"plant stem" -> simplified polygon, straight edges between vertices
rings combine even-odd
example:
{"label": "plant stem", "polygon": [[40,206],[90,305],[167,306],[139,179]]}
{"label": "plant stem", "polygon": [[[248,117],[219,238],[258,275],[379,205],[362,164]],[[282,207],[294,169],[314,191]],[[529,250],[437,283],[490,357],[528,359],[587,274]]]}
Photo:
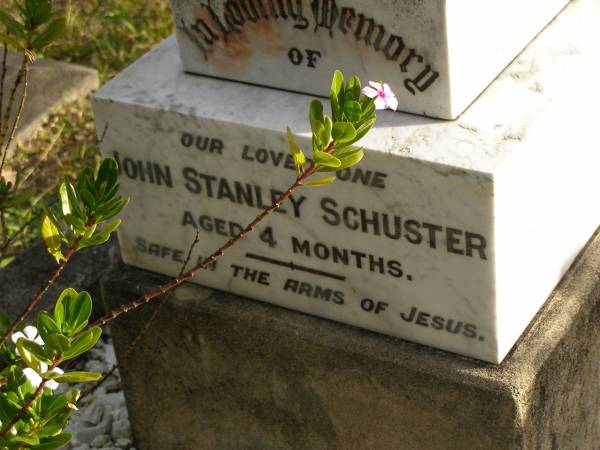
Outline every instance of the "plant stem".
{"label": "plant stem", "polygon": [[[147,320],[142,329],[129,345],[127,349],[119,359],[121,363],[129,356],[147,333],[157,317],[159,312],[169,299],[171,296],[164,296],[156,306],[149,319]],[[115,363],[108,372],[104,373],[101,379],[97,381],[94,385],[84,391],[81,395],[79,401],[92,393],[102,385],[118,368],[119,364]],[[185,272],[187,266],[190,262],[193,250],[199,242],[199,230],[196,230],[195,238],[193,242],[189,247],[186,259],[182,265],[179,276],[182,276]]]}
{"label": "plant stem", "polygon": [[[38,387],[31,397],[12,420],[0,431],[0,436],[6,435],[11,429],[26,413],[36,399],[42,394],[46,384],[48,380],[43,379]],[[61,356],[59,352],[48,370],[51,371],[56,368],[60,361]]]}
{"label": "plant stem", "polygon": [[[317,168],[314,162],[304,172],[299,175],[294,183],[287,190],[274,200],[271,206],[266,209],[261,213],[239,233],[228,241],[211,255],[185,273],[160,286],[154,291],[126,305],[120,307],[89,325],[87,329],[98,326],[103,326],[122,315],[127,313],[144,305],[156,298],[180,285],[185,281],[194,276],[197,272],[205,269],[224,255],[226,251],[232,247],[254,230],[258,225],[272,213],[280,207],[282,203],[288,199],[295,190],[302,186],[304,182],[315,172]],[[334,150],[336,144],[333,140],[323,152],[329,153]]]}
{"label": "plant stem", "polygon": [[8,230],[6,224],[5,211],[2,207],[2,209],[0,209],[0,235],[2,244],[2,248],[0,250],[0,260],[3,256],[3,254],[5,249],[8,245],[9,236],[8,235]]}
{"label": "plant stem", "polygon": [[0,339],[0,349],[7,339],[7,338],[15,332],[19,324],[30,314],[33,309],[40,301],[48,290],[57,279],[72,256],[76,251],[78,245],[82,237],[76,237],[72,244],[67,250],[64,255],[63,258],[42,287],[32,299],[17,319],[13,323],[9,329]]}
{"label": "plant stem", "polygon": [[[4,116],[3,123],[2,132],[0,136],[0,149],[3,148],[4,150],[0,164],[0,174],[2,173],[10,146],[15,136],[24,107],[27,93],[29,68],[30,60],[28,54],[23,54],[23,59],[15,85],[11,93],[7,107],[7,110]],[[23,87],[16,115],[6,142],[5,141],[8,130],[8,123],[10,119],[11,110],[16,98],[16,91],[18,86],[22,81]]]}
{"label": "plant stem", "polygon": [[[0,79],[0,115],[2,114],[4,103],[3,105],[4,97],[5,83],[7,68],[7,62],[8,48],[6,43],[3,43],[3,48],[2,65]],[[0,119],[0,130],[4,124]]]}

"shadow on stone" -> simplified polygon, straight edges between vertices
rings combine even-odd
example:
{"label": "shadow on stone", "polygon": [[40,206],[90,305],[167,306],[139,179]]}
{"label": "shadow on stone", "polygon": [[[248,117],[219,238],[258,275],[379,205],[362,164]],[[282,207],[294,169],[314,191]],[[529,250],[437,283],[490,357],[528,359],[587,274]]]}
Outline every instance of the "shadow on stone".
{"label": "shadow on stone", "polygon": [[[258,302],[187,284],[179,288],[160,314],[157,321],[132,355],[119,363],[132,424],[139,449],[312,449],[329,448],[352,449],[465,449],[593,448],[600,439],[600,392],[597,387],[600,371],[600,236],[598,231],[503,363],[496,366]],[[164,277],[118,264],[103,278],[103,295],[107,308],[113,308],[137,298],[165,281]],[[118,359],[156,307],[147,305],[139,311],[122,317],[112,327]]]}

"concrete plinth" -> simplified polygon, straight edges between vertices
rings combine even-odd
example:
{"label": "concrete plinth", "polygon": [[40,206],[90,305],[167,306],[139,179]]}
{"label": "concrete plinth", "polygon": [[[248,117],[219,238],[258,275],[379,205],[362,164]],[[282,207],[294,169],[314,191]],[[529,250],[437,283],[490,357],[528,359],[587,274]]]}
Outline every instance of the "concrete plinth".
{"label": "concrete plinth", "polygon": [[[125,359],[121,356],[154,309],[152,304],[115,322],[112,329],[137,447],[142,450],[199,449],[594,449],[600,441],[600,238],[598,231],[531,325],[501,365],[488,364],[269,305],[186,284],[177,290],[135,352]],[[153,289],[166,278],[118,264],[103,280],[103,295],[108,307],[115,307]]]}
{"label": "concrete plinth", "polygon": [[[99,86],[98,72],[94,69],[49,59],[41,59],[34,62],[31,66],[28,83],[28,88],[25,106],[13,143],[9,151],[12,155],[16,144],[22,144],[34,135],[52,112],[62,104],[83,98]],[[7,59],[7,71],[6,75],[4,108],[6,108],[9,95],[14,85],[22,60],[22,55],[9,51]],[[14,121],[17,108],[16,103],[13,108],[10,123]],[[22,84],[17,91],[17,105],[22,91]]]}

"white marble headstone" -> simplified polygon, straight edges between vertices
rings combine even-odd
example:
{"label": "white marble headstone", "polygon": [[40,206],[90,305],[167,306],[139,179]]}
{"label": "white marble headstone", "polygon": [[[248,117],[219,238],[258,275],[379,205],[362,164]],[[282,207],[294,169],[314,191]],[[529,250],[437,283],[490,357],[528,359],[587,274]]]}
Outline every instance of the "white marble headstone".
{"label": "white marble headstone", "polygon": [[[565,10],[459,119],[451,122],[388,112],[382,113],[374,129],[362,142],[367,150],[365,159],[353,170],[340,172],[338,181],[328,187],[299,189],[285,206],[212,268],[193,279],[198,283],[491,362],[501,362],[599,223],[598,195],[600,191],[597,105],[600,101],[600,90],[596,89],[600,50],[600,3],[594,0],[578,0]],[[123,191],[132,198],[119,233],[122,252],[126,263],[166,274],[177,274],[197,228],[202,239],[193,256],[193,262],[211,253],[293,182],[295,176],[286,145],[284,128],[290,125],[306,148],[310,134],[307,116],[308,96],[183,73],[174,38],[170,38],[102,88],[93,99],[98,131],[109,125],[102,146],[103,152],[120,160]]]}
{"label": "white marble headstone", "polygon": [[362,79],[382,79],[395,86],[402,111],[453,120],[469,105],[566,4],[567,0],[322,0],[172,0],[179,45],[185,71],[317,95],[328,95],[331,74],[336,69],[355,74]]}

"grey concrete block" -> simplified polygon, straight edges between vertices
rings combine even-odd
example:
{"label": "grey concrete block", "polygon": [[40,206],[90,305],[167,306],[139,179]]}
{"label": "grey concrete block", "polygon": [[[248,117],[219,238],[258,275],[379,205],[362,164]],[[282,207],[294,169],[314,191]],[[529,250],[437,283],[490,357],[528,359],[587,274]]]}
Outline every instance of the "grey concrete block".
{"label": "grey concrete block", "polygon": [[[97,70],[89,68],[48,59],[41,59],[35,61],[31,67],[25,107],[11,150],[14,150],[14,146],[31,138],[53,111],[62,104],[82,98],[98,87],[99,83]],[[17,76],[22,59],[21,55],[10,51],[7,60],[7,74],[5,84],[4,108],[6,108],[11,89]],[[12,124],[16,110],[14,106],[11,120]],[[17,91],[19,99],[22,89],[22,84]]]}
{"label": "grey concrete block", "polygon": [[[151,304],[114,322],[112,330],[137,447],[143,450],[196,449],[595,449],[600,441],[600,232],[596,234],[503,363],[496,366],[250,300],[189,285],[179,287],[135,352],[123,360],[123,352],[153,311]],[[104,279],[102,287],[107,307],[113,308],[155,288],[166,278],[119,264]]]}
{"label": "grey concrete block", "polygon": [[[20,255],[8,266],[0,270],[0,309],[15,318],[19,314],[43,285],[56,266],[56,262],[48,253],[41,239]],[[61,276],[48,292],[36,310],[47,309],[53,304],[64,289],[69,287],[90,292],[94,301],[94,308],[93,315],[98,316],[104,311],[100,294],[99,281],[103,274],[107,272],[113,263],[118,257],[118,247],[116,239],[102,246],[84,249],[76,253],[65,268]]]}

